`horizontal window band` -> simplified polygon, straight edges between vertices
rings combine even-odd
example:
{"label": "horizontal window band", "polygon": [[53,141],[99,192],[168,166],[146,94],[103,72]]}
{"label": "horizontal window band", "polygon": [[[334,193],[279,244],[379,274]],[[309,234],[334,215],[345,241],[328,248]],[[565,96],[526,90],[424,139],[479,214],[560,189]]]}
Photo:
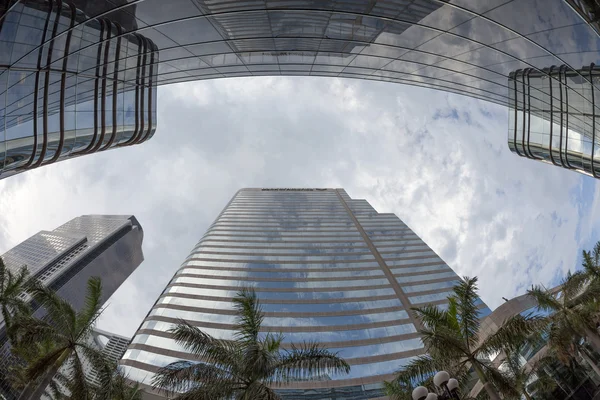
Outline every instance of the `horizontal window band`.
{"label": "horizontal window band", "polygon": [[[266,260],[262,260],[264,264],[334,264],[357,263],[373,263],[373,260],[331,260],[331,262],[324,262],[325,260],[279,260],[270,262]],[[218,260],[206,258],[197,257],[193,257],[185,260],[187,261],[185,262],[194,260],[195,261],[218,262],[229,263],[237,263],[256,264],[258,260],[245,260],[223,259],[218,259]]]}
{"label": "horizontal window band", "polygon": [[[401,306],[396,307],[390,307],[370,309],[351,310],[347,310],[335,312],[274,312],[264,311],[263,313],[266,317],[286,318],[300,318],[323,317],[348,316],[374,314],[394,312],[405,311]],[[212,314],[231,315],[235,316],[237,313],[233,308],[233,304],[231,310],[227,310],[204,308],[192,306],[186,306],[182,305],[157,303],[152,309],[164,308],[169,309],[173,309],[185,311],[192,311],[200,313]],[[167,297],[169,296],[164,296],[160,299]]]}
{"label": "horizontal window band", "polygon": [[244,253],[230,252],[208,251],[203,249],[199,251],[195,251],[191,254],[204,255],[204,254],[219,255],[228,255],[243,256],[264,257],[266,258],[274,256],[281,257],[329,257],[352,256],[372,256],[372,253],[370,251],[362,252],[351,252],[329,253],[321,252],[323,253],[310,253],[308,252],[304,253],[300,252],[296,253],[284,253],[274,252],[268,253],[250,252]]}
{"label": "horizontal window band", "polygon": [[[367,364],[405,358],[424,354],[424,349],[417,349],[403,352],[393,353],[376,356],[356,358],[348,358],[344,360],[350,365],[354,365]],[[137,349],[151,352],[155,354],[194,361],[202,361],[202,359],[190,353],[162,348],[143,344],[134,343],[129,345],[128,349]]]}
{"label": "horizontal window band", "polygon": [[[336,387],[342,388],[348,386],[353,386],[380,383],[384,381],[391,381],[397,376],[393,373],[388,374],[374,375],[373,376],[334,380],[333,380],[298,382],[292,382],[278,386],[278,390],[293,389],[307,389],[330,388]],[[124,360],[120,360],[119,365],[131,367],[154,374],[159,370],[159,367],[153,365],[133,360],[122,359]],[[152,387],[142,383],[146,388],[152,391]]]}
{"label": "horizontal window band", "polygon": [[[220,276],[196,274],[183,273],[176,276],[179,277],[185,277],[207,279],[213,279],[226,280],[228,277],[232,281],[258,282],[262,281],[267,282],[298,282],[299,278],[265,278],[235,277]],[[324,277],[311,277],[301,278],[301,282],[315,282],[338,281],[372,280],[373,279],[382,279],[382,276],[377,275],[373,276],[358,276]]]}
{"label": "horizontal window band", "polygon": [[[213,241],[229,243],[262,243],[264,244],[267,238],[261,240],[251,239],[245,239],[241,240],[237,239],[225,239],[219,238],[203,237],[199,243],[202,243],[206,241]],[[347,239],[320,238],[318,242],[323,244],[334,243],[347,243],[350,241]],[[315,243],[315,240],[295,240],[290,243]],[[362,238],[358,239],[351,242],[357,242],[359,241],[363,243]],[[280,240],[273,243],[286,243]]]}
{"label": "horizontal window band", "polygon": [[[213,249],[238,249],[261,250],[316,250],[314,249],[323,250],[342,250],[351,246],[317,246],[307,247],[273,246],[243,246],[227,245],[205,244],[201,244],[197,247],[209,248]],[[361,246],[365,246],[364,242],[359,243],[362,252],[363,247]],[[369,250],[367,246],[363,248]]]}
{"label": "horizontal window band", "polygon": [[[372,328],[378,328],[403,325],[411,325],[411,319],[402,319],[378,322],[373,322],[366,324],[340,325],[318,326],[277,326],[273,327],[269,326],[263,326],[264,331],[288,333],[315,332],[326,332],[349,331],[362,330]],[[216,329],[231,330],[236,330],[236,324],[225,324],[210,322],[191,321],[185,321],[193,326]],[[176,324],[179,323],[180,319],[153,315],[155,316],[148,316],[144,321],[159,321]]]}
{"label": "horizontal window band", "polygon": [[[335,288],[338,290],[333,290],[329,287],[317,288],[255,288],[255,292],[274,292],[297,293],[302,293],[307,292],[311,293],[316,292],[348,292],[360,290],[371,290],[389,288],[393,287],[389,284],[383,285],[369,285],[359,286],[341,287]],[[240,291],[244,286],[225,286],[202,284],[180,283],[169,283],[168,287],[179,287],[198,288],[234,291]]]}
{"label": "horizontal window band", "polygon": [[[287,269],[279,268],[275,267],[271,268],[253,268],[249,269],[244,267],[226,267],[228,266],[221,267],[194,265],[183,265],[178,271],[185,269],[210,270],[217,271],[233,271],[246,272],[250,270],[254,272],[262,272],[273,273],[275,274],[279,272],[284,273],[305,273],[328,272],[341,272],[364,271],[381,270],[381,267],[377,266],[345,268],[330,268],[308,269],[304,269],[300,268],[296,269],[291,268]],[[403,276],[404,274],[397,274]]]}
{"label": "horizontal window band", "polygon": [[[320,344],[326,348],[333,348],[354,347],[395,342],[399,342],[407,340],[416,339],[420,338],[420,334],[416,332],[406,334],[389,336],[377,338],[363,339],[342,341],[330,342],[320,342]],[[171,333],[163,331],[151,329],[140,329],[135,335],[144,334],[173,339],[174,338]],[[284,341],[281,346],[282,349],[291,349],[292,342]]]}
{"label": "horizontal window band", "polygon": [[[398,299],[394,293],[389,295],[371,296],[344,298],[316,299],[260,299],[260,303],[265,304],[321,304],[325,301],[328,303],[351,303],[365,301],[372,301]],[[170,295],[168,296],[184,298],[213,301],[232,301],[231,297],[208,296],[208,295],[180,293],[163,293],[160,297]]]}

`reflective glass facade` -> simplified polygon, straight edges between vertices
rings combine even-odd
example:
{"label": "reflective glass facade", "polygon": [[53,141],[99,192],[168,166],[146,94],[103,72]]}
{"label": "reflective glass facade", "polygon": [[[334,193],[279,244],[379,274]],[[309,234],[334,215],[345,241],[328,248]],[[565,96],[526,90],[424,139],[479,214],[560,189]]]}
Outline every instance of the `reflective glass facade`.
{"label": "reflective glass facade", "polygon": [[[598,176],[595,166],[596,81],[595,64],[599,64],[600,30],[589,1],[579,0],[250,0],[93,0],[2,0],[0,8],[0,120],[0,177],[65,158],[143,141],[152,136],[156,124],[155,85],[195,80],[243,76],[290,75],[358,78],[415,85],[466,95],[511,107],[509,146],[518,154]],[[521,114],[531,113],[538,119],[523,127]],[[573,131],[569,138],[564,137],[567,127]]]}
{"label": "reflective glass facade", "polygon": [[[86,215],[75,218],[52,231],[42,231],[21,243],[1,256],[8,268],[15,271],[24,265],[28,267],[30,274],[78,309],[84,306],[87,282],[91,277],[100,277],[102,281],[102,301],[106,301],[127,278],[143,261],[142,245],[143,230],[134,216]],[[10,386],[6,370],[11,364],[19,361],[11,355],[2,317],[0,315],[0,396],[10,400],[18,397],[19,393]],[[36,309],[35,316],[44,317],[44,309]]]}
{"label": "reflective glass facade", "polygon": [[[343,189],[243,189],[238,192],[214,222],[180,267],[142,323],[120,363],[129,377],[148,384],[156,369],[178,359],[196,360],[173,340],[167,330],[181,318],[218,338],[231,339],[234,331],[235,317],[231,300],[242,287],[253,287],[261,301],[265,315],[263,329],[284,332],[286,346],[293,342],[317,340],[347,359],[353,368],[349,376],[333,376],[326,382],[301,382],[279,389],[286,398],[363,399],[381,397],[381,383],[402,365],[423,352],[423,345],[418,337],[415,320],[409,310],[414,304],[432,303],[444,306],[448,294],[460,278],[395,215],[378,213],[365,200],[352,200]],[[481,303],[482,316],[490,310]]]}
{"label": "reflective glass facade", "polygon": [[90,18],[97,14],[98,6],[95,1],[24,0],[20,1],[1,1],[0,12],[4,11],[0,21],[0,178],[65,159],[142,142],[153,136],[156,125],[156,77],[157,47],[152,41],[135,32],[138,26],[136,19],[129,14],[116,11],[109,17]]}

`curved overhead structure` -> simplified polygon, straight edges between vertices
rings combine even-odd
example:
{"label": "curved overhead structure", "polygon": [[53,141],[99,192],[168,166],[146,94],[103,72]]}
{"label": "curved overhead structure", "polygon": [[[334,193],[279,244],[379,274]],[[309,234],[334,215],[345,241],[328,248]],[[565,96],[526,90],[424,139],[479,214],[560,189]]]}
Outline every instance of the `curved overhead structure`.
{"label": "curved overhead structure", "polygon": [[[246,76],[289,75],[344,77],[394,82],[447,91],[510,106],[519,131],[510,123],[509,145],[515,152],[600,177],[600,160],[595,160],[595,102],[591,97],[594,78],[581,67],[600,63],[597,23],[586,2],[570,0],[247,0],[132,0],[4,0],[0,2],[0,110],[0,177],[74,156],[142,142],[153,135],[156,122],[156,85],[204,79]],[[521,122],[535,106],[558,111],[555,116],[541,111],[532,124],[540,133],[537,145],[545,155],[538,157],[521,150],[518,143],[531,136],[528,126],[523,130]],[[547,121],[571,113],[587,114],[584,131],[577,131],[562,143],[559,130]],[[564,88],[552,94],[510,83],[522,76],[525,70],[527,83],[531,73]],[[571,90],[570,100],[578,97],[582,100],[560,110],[560,94]],[[530,108],[521,108],[523,94],[532,99]],[[588,159],[578,163],[563,161],[579,157]],[[562,162],[554,160],[554,153],[564,153]]]}

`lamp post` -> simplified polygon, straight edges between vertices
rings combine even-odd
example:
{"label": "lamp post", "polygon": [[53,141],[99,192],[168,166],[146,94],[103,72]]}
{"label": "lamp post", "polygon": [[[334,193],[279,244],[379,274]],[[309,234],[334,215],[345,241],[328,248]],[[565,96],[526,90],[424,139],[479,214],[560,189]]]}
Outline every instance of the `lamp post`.
{"label": "lamp post", "polygon": [[434,376],[433,381],[436,387],[440,388],[441,394],[431,393],[429,391],[426,387],[419,386],[412,391],[412,400],[460,400],[457,391],[459,385],[457,380],[453,378],[450,378],[449,374],[445,371],[440,371]]}

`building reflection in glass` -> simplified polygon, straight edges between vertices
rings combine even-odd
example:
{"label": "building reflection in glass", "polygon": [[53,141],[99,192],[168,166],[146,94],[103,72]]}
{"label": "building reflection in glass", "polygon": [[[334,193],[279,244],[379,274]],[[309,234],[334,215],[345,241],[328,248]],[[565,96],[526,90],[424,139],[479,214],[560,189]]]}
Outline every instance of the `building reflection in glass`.
{"label": "building reflection in glass", "polygon": [[156,125],[156,64],[158,60],[158,49],[152,41],[137,32],[125,33],[126,29],[135,30],[138,25],[132,14],[116,13],[106,18],[90,19],[86,12],[87,5],[95,2],[72,2],[28,0],[12,4],[0,23],[0,149],[0,176],[4,177],[64,159],[142,142],[153,136]]}
{"label": "building reflection in glass", "polygon": [[[515,100],[507,79],[514,71],[530,71],[528,79],[543,75],[558,85],[559,65],[569,87],[591,82],[583,66],[600,64],[597,13],[582,0],[385,0],[362,1],[354,0],[252,0],[240,2],[220,0],[153,0],[135,1],[81,0],[66,2],[51,0],[6,0],[0,8],[0,72],[0,159],[1,177],[61,159],[141,142],[151,137],[156,125],[155,85],[215,78],[272,75],[326,76],[367,79],[415,85],[464,95],[508,106]],[[573,154],[572,168],[593,173],[592,162]],[[559,158],[539,155],[560,166],[570,166]],[[585,137],[594,136],[572,129]]]}

